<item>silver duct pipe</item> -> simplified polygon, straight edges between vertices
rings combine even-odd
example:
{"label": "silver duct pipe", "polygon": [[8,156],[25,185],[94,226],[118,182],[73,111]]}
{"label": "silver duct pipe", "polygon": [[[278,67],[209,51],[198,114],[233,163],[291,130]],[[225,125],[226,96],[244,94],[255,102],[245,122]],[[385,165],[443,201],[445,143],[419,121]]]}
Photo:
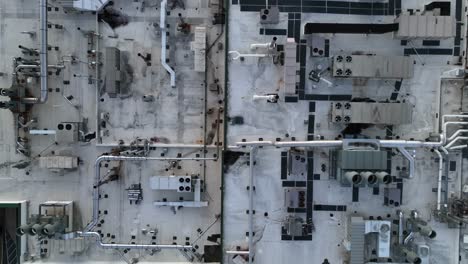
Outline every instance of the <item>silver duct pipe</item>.
{"label": "silver duct pipe", "polygon": [[170,158],[172,157],[144,157],[122,156],[114,156],[104,155],[97,158],[95,162],[95,173],[93,191],[93,210],[92,221],[85,227],[84,231],[89,231],[98,223],[99,213],[99,187],[100,173],[101,167],[100,165],[102,161],[148,161],[152,160],[157,161],[172,161],[177,160],[175,161],[186,160],[215,160],[218,158],[184,158],[180,157],[180,158],[176,157]]}
{"label": "silver duct pipe", "polygon": [[78,231],[77,234],[82,237],[94,237],[99,246],[105,249],[177,249],[181,250],[186,249],[192,249],[191,245],[168,245],[160,244],[162,245],[152,244],[117,244],[113,244],[104,243],[103,244],[102,239],[100,234],[96,232],[82,232]]}
{"label": "silver duct pipe", "polygon": [[408,178],[410,178],[410,179],[414,177],[415,167],[415,162],[413,156],[403,147],[398,147],[399,152],[408,160],[409,164],[409,173]]}
{"label": "silver duct pipe", "polygon": [[161,3],[160,14],[160,18],[161,40],[161,63],[166,70],[170,75],[170,82],[172,87],[175,87],[175,71],[168,65],[166,61],[167,57],[166,51],[167,41],[166,28],[166,24],[167,0],[162,0]]}

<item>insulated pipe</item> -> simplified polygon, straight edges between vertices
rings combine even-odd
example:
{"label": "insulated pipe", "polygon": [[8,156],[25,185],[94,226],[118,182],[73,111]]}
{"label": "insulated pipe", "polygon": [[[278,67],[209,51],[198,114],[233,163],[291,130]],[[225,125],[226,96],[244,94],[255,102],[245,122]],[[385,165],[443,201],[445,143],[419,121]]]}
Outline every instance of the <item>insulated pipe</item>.
{"label": "insulated pipe", "polygon": [[468,137],[458,136],[456,138],[445,146],[448,149],[450,149],[457,141],[462,140],[467,140],[468,138]]}
{"label": "insulated pipe", "polygon": [[249,251],[227,251],[224,253],[228,254],[233,255],[248,255],[249,253]]}
{"label": "insulated pipe", "polygon": [[451,114],[447,115],[443,115],[442,118],[442,123],[445,123],[445,119],[448,118],[468,118],[468,115],[454,115]]}
{"label": "insulated pipe", "polygon": [[468,129],[462,129],[458,130],[451,136],[446,140],[449,141],[450,141],[456,138],[459,134],[463,133],[467,133],[468,131]]}
{"label": "insulated pipe", "polygon": [[161,245],[155,244],[119,244],[121,243],[111,244],[103,243],[100,234],[96,232],[84,232],[78,231],[77,234],[81,237],[94,237],[99,246],[105,249],[177,249],[181,250],[186,249],[190,249],[194,248],[190,245],[172,245],[174,244],[169,245],[159,244]]}
{"label": "insulated pipe", "polygon": [[[186,149],[193,148],[204,148],[205,146],[205,145],[201,144],[179,144],[167,143],[169,144],[161,143],[151,143],[147,146],[151,147],[160,148],[188,148]],[[100,144],[96,144],[97,147],[130,147],[135,146],[128,143],[123,144],[115,143],[104,143]],[[213,149],[218,148],[218,146],[212,145],[206,145],[206,146],[206,148],[211,149],[209,148]]]}
{"label": "insulated pipe", "polygon": [[248,255],[249,259],[248,264],[252,264],[253,260],[253,231],[254,227],[253,220],[253,193],[254,183],[253,178],[255,159],[254,157],[256,153],[257,147],[253,146],[250,148],[249,163],[250,168],[249,173],[249,235],[248,233],[249,241],[248,240],[249,248],[249,253]]}
{"label": "insulated pipe", "polygon": [[114,156],[104,155],[97,158],[95,162],[95,175],[93,189],[93,210],[92,221],[85,227],[84,231],[89,231],[98,223],[99,213],[99,192],[100,170],[101,168],[100,163],[103,161],[144,161],[157,160],[162,161],[197,160],[195,161],[202,160],[216,160],[216,158],[182,158],[174,157],[176,158],[166,157],[143,157],[121,156]]}
{"label": "insulated pipe", "polygon": [[[28,64],[21,64],[17,66],[16,65],[14,72],[15,70],[15,73],[22,69],[35,69],[40,68],[40,65]],[[56,69],[61,69],[65,68],[65,66],[60,64],[55,64],[57,65],[48,65],[47,68]]]}
{"label": "insulated pipe", "polygon": [[166,16],[167,0],[162,0],[161,3],[160,14],[160,18],[161,40],[161,63],[166,70],[170,75],[170,82],[172,87],[175,87],[175,71],[168,65],[166,61],[167,57],[166,52],[167,41],[166,28]]}
{"label": "insulated pipe", "polygon": [[[342,147],[344,142],[343,140],[318,140],[316,141],[281,141],[277,142],[269,141],[260,141],[238,142],[234,143],[238,146],[265,146],[288,147]],[[377,144],[381,147],[390,148],[400,148],[398,147],[415,148],[427,147],[429,148],[438,147],[442,146],[444,136],[440,134],[440,141],[435,142],[431,142],[408,140],[362,140],[357,143],[368,143]]]}
{"label": "insulated pipe", "polygon": [[47,26],[47,0],[40,0],[40,22],[41,40],[40,55],[39,53],[40,61],[40,73],[41,85],[40,89],[41,93],[40,97],[37,103],[41,103],[41,104],[46,102],[48,98],[48,65],[47,50],[48,42],[47,35],[48,31]]}
{"label": "insulated pipe", "polygon": [[390,184],[392,182],[392,178],[387,172],[381,171],[380,172],[376,172],[375,174],[379,182],[385,184]]}
{"label": "insulated pipe", "polygon": [[456,150],[463,149],[468,147],[468,145],[459,145],[457,146],[451,147],[450,150]]}
{"label": "insulated pipe", "polygon": [[415,166],[415,162],[413,156],[403,147],[398,147],[399,152],[403,154],[404,157],[408,160],[409,164],[409,173],[408,178],[410,178],[410,179],[414,177]]}
{"label": "insulated pipe", "polygon": [[403,231],[404,227],[403,224],[404,218],[404,214],[400,209],[398,212],[399,221],[398,230],[398,239],[399,245],[402,245],[403,243]]}
{"label": "insulated pipe", "polygon": [[450,125],[468,125],[468,122],[460,121],[450,121],[452,122],[447,122],[443,123],[442,130],[443,135],[446,137],[447,133],[447,127]]}
{"label": "insulated pipe", "polygon": [[443,157],[439,150],[436,149],[434,150],[437,155],[438,155],[439,159],[439,166],[438,179],[437,198],[437,211],[440,211],[441,207],[441,194],[442,184],[443,166]]}

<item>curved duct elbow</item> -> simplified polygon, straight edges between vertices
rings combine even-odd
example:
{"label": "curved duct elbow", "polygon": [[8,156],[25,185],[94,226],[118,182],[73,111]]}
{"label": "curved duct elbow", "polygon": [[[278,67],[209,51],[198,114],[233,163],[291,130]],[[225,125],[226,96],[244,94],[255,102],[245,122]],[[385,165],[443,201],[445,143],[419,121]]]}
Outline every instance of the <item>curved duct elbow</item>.
{"label": "curved duct elbow", "polygon": [[420,257],[413,251],[409,250],[406,248],[402,248],[402,252],[406,259],[409,263],[417,264],[421,264],[422,261]]}
{"label": "curved duct elbow", "polygon": [[390,184],[392,181],[392,177],[387,172],[381,171],[383,172],[376,172],[375,174],[379,182],[379,183],[386,184]]}
{"label": "curved duct elbow", "polygon": [[35,224],[31,227],[30,234],[30,235],[34,236],[38,234],[43,234],[43,229],[45,225],[46,224]]}
{"label": "curved duct elbow", "polygon": [[350,183],[354,185],[357,185],[361,183],[362,181],[362,177],[358,172],[354,171],[349,171],[345,173],[345,177],[348,181]]}
{"label": "curved duct elbow", "polygon": [[374,173],[369,171],[364,171],[366,172],[361,172],[360,174],[363,180],[369,185],[373,185],[377,183],[377,177]]}
{"label": "curved duct elbow", "polygon": [[56,233],[60,231],[61,223],[58,221],[52,224],[49,224],[45,225],[42,231],[42,234],[48,236],[54,235]]}
{"label": "curved duct elbow", "polygon": [[16,230],[16,234],[17,236],[21,236],[27,234],[31,235],[31,231],[32,227],[34,224],[25,224],[27,225],[22,225],[17,228]]}
{"label": "curved duct elbow", "polygon": [[437,234],[430,226],[421,224],[422,223],[417,223],[416,226],[416,231],[420,233],[423,236],[427,237],[431,239],[434,239],[437,235]]}

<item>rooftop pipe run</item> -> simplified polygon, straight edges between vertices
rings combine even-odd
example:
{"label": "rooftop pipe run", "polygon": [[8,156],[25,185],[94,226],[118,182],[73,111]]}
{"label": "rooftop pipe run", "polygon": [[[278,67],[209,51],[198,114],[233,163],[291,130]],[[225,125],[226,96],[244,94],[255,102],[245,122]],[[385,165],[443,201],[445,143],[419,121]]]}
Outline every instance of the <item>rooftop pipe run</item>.
{"label": "rooftop pipe run", "polygon": [[36,102],[41,104],[46,102],[48,98],[48,69],[47,46],[48,40],[47,35],[48,31],[47,26],[47,0],[40,0],[40,22],[41,40],[40,55],[39,53],[40,59],[40,81],[41,85],[40,92],[41,90],[40,99]]}
{"label": "rooftop pipe run", "polygon": [[161,63],[166,70],[170,75],[170,82],[172,87],[175,87],[175,71],[167,64],[166,59],[167,58],[166,53],[167,40],[166,29],[166,16],[167,0],[162,0],[161,3],[160,14],[160,18],[161,40]]}
{"label": "rooftop pipe run", "polygon": [[78,231],[77,234],[82,237],[92,237],[96,238],[96,242],[100,245],[99,246],[105,249],[180,249],[178,250],[187,249],[192,249],[191,245],[167,245],[161,244],[163,245],[151,244],[148,245],[144,244],[117,244],[119,243],[113,244],[104,243],[103,244],[102,239],[100,234],[96,232],[82,232]]}

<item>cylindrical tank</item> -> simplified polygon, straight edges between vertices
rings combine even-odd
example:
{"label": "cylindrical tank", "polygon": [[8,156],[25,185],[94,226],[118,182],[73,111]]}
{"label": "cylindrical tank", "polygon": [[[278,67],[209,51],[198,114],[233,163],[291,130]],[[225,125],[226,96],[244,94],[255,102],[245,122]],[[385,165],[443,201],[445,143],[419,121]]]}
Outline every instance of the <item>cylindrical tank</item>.
{"label": "cylindrical tank", "polygon": [[386,184],[390,184],[392,181],[392,177],[386,172],[382,171],[380,172],[376,172],[375,174],[379,182],[379,183]]}
{"label": "cylindrical tank", "polygon": [[20,236],[27,234],[31,234],[31,229],[34,224],[26,224],[21,226],[16,229],[16,233],[19,237]]}
{"label": "cylindrical tank", "polygon": [[345,177],[348,181],[350,183],[356,185],[360,184],[362,180],[362,177],[358,172],[354,171],[349,171],[345,173]]}
{"label": "cylindrical tank", "polygon": [[58,232],[61,225],[59,221],[56,222],[51,224],[49,224],[45,225],[42,231],[42,234],[45,235],[49,236],[53,235],[57,232]]}
{"label": "cylindrical tank", "polygon": [[363,180],[369,185],[375,185],[373,184],[377,183],[377,179],[376,175],[373,172],[367,171],[363,172],[360,173],[360,174]]}
{"label": "cylindrical tank", "polygon": [[431,239],[433,239],[435,238],[437,234],[430,226],[421,224],[421,223],[416,222],[415,225],[415,231],[419,232],[422,235],[427,237]]}
{"label": "cylindrical tank", "polygon": [[420,264],[422,262],[421,258],[419,258],[417,254],[414,252],[406,248],[401,248],[402,252],[408,262],[415,264]]}
{"label": "cylindrical tank", "polygon": [[34,236],[34,235],[38,234],[42,234],[43,233],[42,231],[45,225],[46,224],[34,224],[31,229],[30,235]]}

